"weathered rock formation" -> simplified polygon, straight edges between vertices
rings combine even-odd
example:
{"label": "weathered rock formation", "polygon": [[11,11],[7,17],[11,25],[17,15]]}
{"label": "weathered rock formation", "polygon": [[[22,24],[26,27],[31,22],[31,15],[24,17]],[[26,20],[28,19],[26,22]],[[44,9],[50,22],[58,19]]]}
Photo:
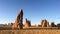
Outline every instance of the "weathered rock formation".
{"label": "weathered rock formation", "polygon": [[58,22],[57,27],[60,28],[60,23],[59,24]]}
{"label": "weathered rock formation", "polygon": [[52,21],[50,26],[52,27],[55,27],[54,21],[53,23]]}
{"label": "weathered rock formation", "polygon": [[41,23],[41,27],[48,27],[49,25],[48,21],[46,20],[42,20]]}
{"label": "weathered rock formation", "polygon": [[28,19],[27,21],[27,17],[26,19],[24,27],[27,28],[29,28],[31,25],[31,23]]}
{"label": "weathered rock formation", "polygon": [[21,10],[17,16],[15,23],[12,25],[12,28],[17,28],[22,29],[23,27],[23,10],[21,8]]}

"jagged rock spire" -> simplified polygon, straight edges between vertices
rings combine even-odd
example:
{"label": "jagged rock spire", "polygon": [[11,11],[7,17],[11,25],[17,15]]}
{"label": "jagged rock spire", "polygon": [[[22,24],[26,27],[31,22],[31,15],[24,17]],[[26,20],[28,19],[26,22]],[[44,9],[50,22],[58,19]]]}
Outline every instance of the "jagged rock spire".
{"label": "jagged rock spire", "polygon": [[23,10],[21,9],[18,14],[14,25],[16,25],[14,27],[21,29],[23,28]]}

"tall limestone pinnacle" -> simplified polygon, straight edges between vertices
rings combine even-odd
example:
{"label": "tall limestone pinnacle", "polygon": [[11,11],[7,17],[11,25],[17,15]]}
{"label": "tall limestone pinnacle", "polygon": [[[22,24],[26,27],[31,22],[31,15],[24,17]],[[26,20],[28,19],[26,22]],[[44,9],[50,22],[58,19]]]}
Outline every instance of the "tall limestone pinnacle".
{"label": "tall limestone pinnacle", "polygon": [[21,9],[17,16],[15,23],[13,24],[13,28],[17,28],[22,29],[23,27],[23,10]]}

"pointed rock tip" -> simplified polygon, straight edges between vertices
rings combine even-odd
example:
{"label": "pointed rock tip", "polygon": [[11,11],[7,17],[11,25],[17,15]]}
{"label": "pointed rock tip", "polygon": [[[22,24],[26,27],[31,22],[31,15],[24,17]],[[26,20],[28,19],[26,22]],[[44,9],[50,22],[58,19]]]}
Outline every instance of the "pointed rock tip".
{"label": "pointed rock tip", "polygon": [[21,13],[23,10],[24,9],[20,9]]}

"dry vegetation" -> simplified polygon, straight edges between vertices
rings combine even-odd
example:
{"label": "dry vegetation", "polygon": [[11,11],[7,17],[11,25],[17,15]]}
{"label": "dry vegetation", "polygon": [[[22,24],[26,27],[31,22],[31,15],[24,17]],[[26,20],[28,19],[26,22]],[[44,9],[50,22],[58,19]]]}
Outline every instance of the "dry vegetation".
{"label": "dry vegetation", "polygon": [[49,30],[43,29],[44,30],[36,29],[31,30],[33,29],[29,30],[31,29],[27,30],[0,30],[0,34],[60,34],[60,29],[53,30]]}

